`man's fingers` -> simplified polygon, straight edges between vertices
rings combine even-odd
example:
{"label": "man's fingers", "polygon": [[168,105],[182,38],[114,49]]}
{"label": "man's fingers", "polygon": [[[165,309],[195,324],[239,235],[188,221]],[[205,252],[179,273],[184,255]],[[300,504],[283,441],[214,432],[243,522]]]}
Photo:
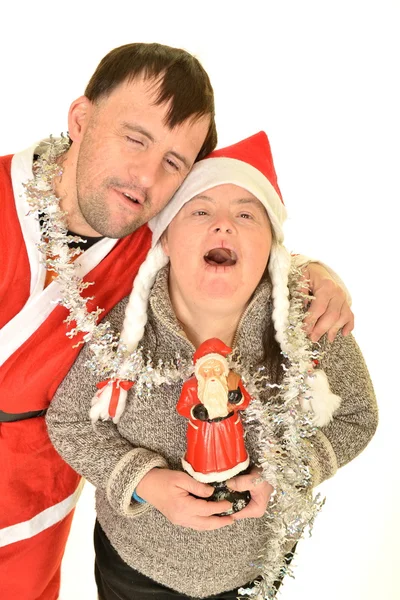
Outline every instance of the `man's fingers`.
{"label": "man's fingers", "polygon": [[314,342],[318,341],[325,333],[328,333],[328,341],[333,342],[339,330],[345,328],[346,335],[351,332],[354,326],[354,316],[347,302],[340,303],[337,299],[333,298],[329,304],[325,312],[316,322],[310,331],[309,334],[310,339]]}
{"label": "man's fingers", "polygon": [[[315,323],[309,332],[309,336],[312,341],[318,341],[329,329],[336,327],[339,329],[342,325],[340,321],[344,303],[343,299],[336,297],[332,297],[328,303],[324,301],[316,307],[320,314],[317,318],[317,310],[315,313]],[[324,308],[324,310],[320,309]]]}
{"label": "man's fingers", "polygon": [[354,315],[355,314],[351,313],[351,317],[347,323],[346,323],[342,329],[342,335],[345,337],[351,333],[351,332],[354,328]]}
{"label": "man's fingers", "polygon": [[308,310],[304,320],[305,330],[309,335],[313,330],[316,324],[321,317],[321,316],[325,314],[328,308],[329,304],[329,299],[325,296],[320,296],[317,298],[313,298],[308,308]]}

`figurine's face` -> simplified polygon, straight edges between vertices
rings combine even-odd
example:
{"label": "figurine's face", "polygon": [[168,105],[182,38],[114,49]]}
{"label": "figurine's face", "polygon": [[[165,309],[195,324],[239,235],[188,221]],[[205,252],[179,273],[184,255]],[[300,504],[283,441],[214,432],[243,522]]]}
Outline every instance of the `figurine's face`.
{"label": "figurine's face", "polygon": [[200,366],[198,370],[199,374],[205,379],[209,379],[211,380],[217,378],[219,379],[224,373],[224,368],[221,362],[216,359],[209,359]]}
{"label": "figurine's face", "polygon": [[179,301],[196,304],[198,308],[223,314],[233,314],[244,309],[264,273],[269,257],[272,240],[271,226],[265,209],[259,200],[252,194],[240,187],[232,184],[223,184],[208,190],[195,197],[185,204],[171,223],[163,239],[163,247],[170,260],[170,293],[174,307]]}

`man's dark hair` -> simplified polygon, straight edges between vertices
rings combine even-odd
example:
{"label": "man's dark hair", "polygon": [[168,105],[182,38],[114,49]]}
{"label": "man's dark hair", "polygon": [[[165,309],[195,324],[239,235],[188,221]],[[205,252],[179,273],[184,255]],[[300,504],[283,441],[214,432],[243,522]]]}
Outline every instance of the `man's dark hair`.
{"label": "man's dark hair", "polygon": [[171,107],[167,115],[166,125],[172,128],[190,118],[197,119],[208,114],[210,118],[210,126],[205,140],[196,160],[200,160],[215,148],[217,140],[214,99],[213,90],[208,75],[197,59],[185,50],[154,43],[132,43],[114,49],[102,59],[86,87],[85,95],[92,103],[111,94],[116,87],[125,81],[130,82],[141,75],[148,79],[154,79],[159,86],[156,101],[157,105],[165,103],[171,100]]}

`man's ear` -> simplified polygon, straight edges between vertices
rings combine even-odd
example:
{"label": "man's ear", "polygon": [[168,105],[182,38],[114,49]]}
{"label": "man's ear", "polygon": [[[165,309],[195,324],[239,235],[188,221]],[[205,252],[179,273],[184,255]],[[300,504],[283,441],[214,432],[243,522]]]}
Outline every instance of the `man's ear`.
{"label": "man's ear", "polygon": [[80,142],[86,129],[91,114],[93,109],[93,103],[85,96],[81,96],[71,104],[68,115],[68,128],[69,136],[73,142]]}
{"label": "man's ear", "polygon": [[170,256],[169,252],[168,243],[168,227],[163,233],[160,239],[160,242],[163,250],[166,256]]}

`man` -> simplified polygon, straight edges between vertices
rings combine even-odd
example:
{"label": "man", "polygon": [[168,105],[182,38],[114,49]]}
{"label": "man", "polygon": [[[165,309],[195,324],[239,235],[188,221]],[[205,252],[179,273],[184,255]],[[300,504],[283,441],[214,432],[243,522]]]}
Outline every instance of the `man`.
{"label": "man", "polygon": [[[213,91],[207,75],[196,59],[184,51],[155,44],[132,44],[113,50],[102,60],[82,96],[72,103],[68,120],[70,145],[49,169],[53,174],[45,183],[67,214],[69,230],[84,240],[80,245],[85,251],[80,258],[76,273],[94,285],[82,292],[91,311],[101,306],[103,318],[118,301],[129,293],[137,271],[150,246],[150,233],[145,225],[168,201],[187,175],[195,161],[209,153],[216,145]],[[54,600],[58,597],[61,560],[81,485],[79,476],[61,460],[49,441],[43,416],[58,386],[73,363],[80,349],[66,337],[68,310],[57,304],[62,293],[51,269],[52,256],[46,255],[47,274],[36,245],[40,242],[46,251],[46,239],[60,236],[59,254],[66,252],[56,223],[49,221],[43,181],[35,177],[37,156],[43,151],[40,145],[26,152],[0,159],[0,223],[3,248],[0,257],[0,384],[2,389],[0,411],[0,448],[2,457],[0,515],[0,595],[3,600]],[[322,266],[309,267],[312,290],[316,296],[308,325],[314,340],[328,330],[331,338],[341,326],[345,334],[352,330],[352,316],[344,294]],[[38,222],[29,211],[25,183],[33,178],[31,192],[44,206]]]}

